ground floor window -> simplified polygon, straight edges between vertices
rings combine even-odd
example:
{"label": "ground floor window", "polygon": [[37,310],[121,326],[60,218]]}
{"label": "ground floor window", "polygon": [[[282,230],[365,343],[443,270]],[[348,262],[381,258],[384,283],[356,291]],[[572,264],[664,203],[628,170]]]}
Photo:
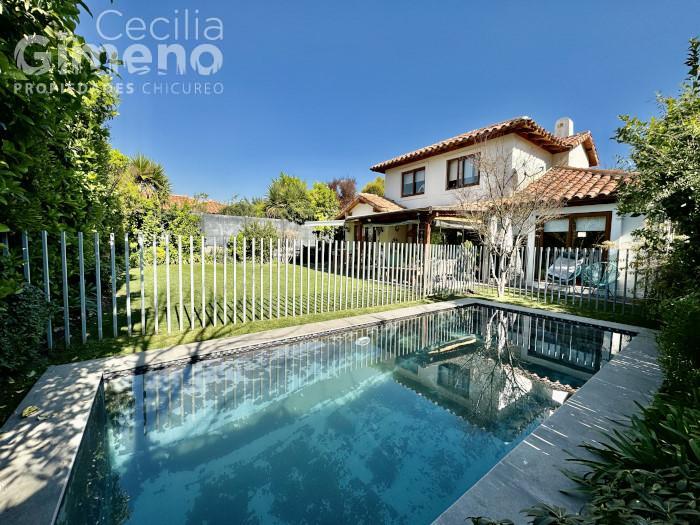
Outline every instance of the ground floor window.
{"label": "ground floor window", "polygon": [[590,249],[598,246],[602,243],[610,240],[610,231],[612,212],[599,212],[572,214],[548,221],[543,226],[538,235],[538,245],[547,248],[567,248]]}

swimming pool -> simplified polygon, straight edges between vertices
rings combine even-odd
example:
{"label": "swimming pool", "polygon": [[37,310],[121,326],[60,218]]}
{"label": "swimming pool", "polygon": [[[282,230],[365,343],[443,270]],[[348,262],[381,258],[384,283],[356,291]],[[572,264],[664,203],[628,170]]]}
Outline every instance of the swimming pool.
{"label": "swimming pool", "polygon": [[96,404],[58,518],[58,523],[427,523],[433,520],[554,411],[575,390],[629,342],[630,334],[480,305],[474,305],[252,349],[244,353],[107,378]]}

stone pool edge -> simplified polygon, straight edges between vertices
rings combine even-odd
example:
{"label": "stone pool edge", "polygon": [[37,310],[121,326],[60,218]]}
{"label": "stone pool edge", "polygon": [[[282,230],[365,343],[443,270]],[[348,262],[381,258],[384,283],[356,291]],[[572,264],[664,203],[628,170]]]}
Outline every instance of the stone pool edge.
{"label": "stone pool edge", "polygon": [[[663,381],[663,373],[657,362],[656,332],[649,329],[579,317],[566,314],[550,316],[580,322],[583,318],[587,324],[620,330],[636,332],[630,344],[610,361],[561,406],[434,521],[435,525],[447,525],[471,523],[467,517],[488,517],[495,520],[510,519],[517,525],[526,524],[530,521],[521,511],[541,502],[565,508],[571,512],[580,511],[586,500],[582,495],[565,494],[560,491],[576,489],[576,484],[563,473],[564,469],[581,474],[587,469],[568,460],[573,452],[577,457],[592,458],[591,454],[578,446],[584,443],[605,443],[604,435],[621,426],[640,410],[639,406],[648,406]],[[505,305],[501,308],[542,315],[541,310]],[[501,304],[475,299],[474,303],[495,306]]]}
{"label": "stone pool edge", "polygon": [[[0,519],[18,525],[51,524],[55,522],[96,394],[105,375],[143,368],[154,368],[175,362],[244,352],[255,348],[374,324],[457,307],[478,304],[541,316],[558,318],[603,327],[643,334],[652,331],[632,326],[469,298],[465,298],[375,313],[276,329],[226,338],[186,344],[123,356],[106,358],[49,367],[0,429]],[[457,522],[463,524],[465,516],[457,517],[463,502],[487,478],[491,478],[497,467],[527,443],[522,443],[437,519],[441,523]],[[29,405],[37,405],[41,409],[37,416],[21,418],[20,413]],[[560,412],[561,408],[534,432],[539,431]],[[609,367],[613,360],[589,381],[586,385]],[[568,443],[570,449],[579,443]]]}

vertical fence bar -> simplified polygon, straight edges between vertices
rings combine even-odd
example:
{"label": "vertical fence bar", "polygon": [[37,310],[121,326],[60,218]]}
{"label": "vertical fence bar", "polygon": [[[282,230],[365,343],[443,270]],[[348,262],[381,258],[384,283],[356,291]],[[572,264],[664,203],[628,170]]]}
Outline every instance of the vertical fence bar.
{"label": "vertical fence bar", "polygon": [[242,248],[243,266],[242,270],[243,286],[243,292],[242,315],[242,321],[244,324],[247,320],[247,244],[246,239],[247,238],[243,237],[242,242]]}
{"label": "vertical fence bar", "polygon": [[205,237],[206,236],[202,235],[200,244],[201,270],[201,325],[205,329],[207,316],[206,309],[206,284],[205,261]]}
{"label": "vertical fence bar", "polygon": [[81,321],[81,334],[83,345],[87,340],[87,317],[86,312],[85,281],[84,258],[83,236],[83,232],[79,232],[78,235],[79,269],[79,285],[80,299]]}
{"label": "vertical fence bar", "polygon": [[238,265],[237,260],[237,238],[235,235],[233,238],[233,250],[232,254],[233,274],[233,324],[237,323],[238,304],[237,301],[238,297],[237,274],[237,269]]}
{"label": "vertical fence bar", "polygon": [[260,256],[260,320],[264,319],[264,264],[264,242],[262,238],[260,240],[260,247],[259,252]]}
{"label": "vertical fence bar", "polygon": [[326,311],[329,312],[331,311],[331,285],[334,274],[331,273],[333,268],[332,265],[332,241],[326,243],[328,248],[328,256],[326,262],[324,265],[324,278],[327,274],[327,283],[326,306]]}
{"label": "vertical fence bar", "polygon": [[64,342],[66,347],[70,347],[71,337],[70,331],[69,312],[68,281],[66,248],[66,234],[63,230],[60,237],[62,268],[62,275],[64,322]]}
{"label": "vertical fence bar", "polygon": [[182,257],[182,236],[178,235],[177,241],[178,249],[178,313],[179,321],[178,323],[179,331],[182,332],[184,327],[184,307],[183,284]]}
{"label": "vertical fence bar", "polygon": [[638,257],[639,253],[637,250],[634,254],[632,263],[634,272],[633,279],[632,299],[631,306],[633,313],[636,305],[637,294],[638,276],[638,268],[639,270],[638,261]]}
{"label": "vertical fence bar", "polygon": [[138,238],[139,254],[139,271],[140,293],[140,319],[142,336],[146,334],[146,319],[145,296],[145,287],[144,264],[144,238],[142,234],[139,234]]}
{"label": "vertical fence bar", "polygon": [[339,265],[336,269],[336,273],[340,273],[339,279],[338,294],[337,300],[334,306],[334,311],[338,310],[338,305],[341,311],[343,308],[343,296],[345,268],[344,262],[345,246],[346,241],[341,241],[338,243],[340,252],[338,256],[339,261]]}
{"label": "vertical fence bar", "polygon": [[24,278],[27,283],[31,284],[30,262],[29,257],[29,241],[27,232],[23,231],[21,235],[22,247],[23,270]]}
{"label": "vertical fence bar", "polygon": [[285,282],[284,305],[284,317],[288,317],[288,311],[289,285],[288,287],[289,281],[289,239],[285,237],[284,266],[285,264]]}
{"label": "vertical fence bar", "polygon": [[212,305],[212,323],[215,328],[217,325],[217,302],[218,298],[217,285],[217,246],[216,235],[213,238],[213,282]]}
{"label": "vertical fence bar", "polygon": [[276,316],[278,320],[280,318],[281,308],[281,239],[277,238],[277,258],[276,256],[277,263],[276,267],[277,275],[277,292],[276,303],[277,301],[276,310]]}
{"label": "vertical fence bar", "polygon": [[[318,313],[319,309],[318,282],[318,273],[319,251],[319,244],[318,239],[315,240],[314,257],[314,284],[313,288],[314,292],[314,314]],[[321,279],[321,290],[323,290],[323,279]],[[320,307],[322,312],[322,304]],[[320,244],[323,245],[323,242]]]}
{"label": "vertical fence bar", "polygon": [[194,259],[194,243],[193,236],[189,236],[189,256],[190,278],[190,328],[194,331],[195,325],[196,312],[195,310],[194,287],[194,268],[195,264]]}
{"label": "vertical fence bar", "polygon": [[333,243],[333,311],[335,312],[337,308],[338,300],[338,242],[334,238]]}
{"label": "vertical fence bar", "polygon": [[[306,270],[307,280],[307,285],[306,289],[307,295],[307,308],[306,313],[309,314],[310,312],[310,303],[311,283],[310,279],[311,265],[310,257],[311,251],[311,245],[310,242],[307,246],[307,266]],[[316,291],[314,288],[314,296]],[[303,313],[303,308],[302,311]]]}
{"label": "vertical fence bar", "polygon": [[166,233],[165,238],[165,260],[166,282],[166,317],[167,333],[170,334],[171,332],[171,303],[170,262],[170,237],[168,233]]}
{"label": "vertical fence bar", "polygon": [[[47,233],[45,230],[41,232],[42,246],[43,274],[43,285],[46,303],[50,305],[51,301],[50,286],[49,264],[48,255],[48,244]],[[53,336],[52,319],[49,315],[47,322],[47,345],[49,350],[53,349]]]}
{"label": "vertical fence bar", "polygon": [[334,241],[334,265],[335,269],[333,291],[333,311],[337,311],[342,297],[343,269],[342,256],[343,258],[343,241]]}
{"label": "vertical fence bar", "polygon": [[129,338],[132,334],[132,321],[130,280],[131,282],[130,269],[130,242],[128,233],[126,233],[124,237],[125,265],[125,283],[126,305],[127,331]]}
{"label": "vertical fence bar", "polygon": [[223,312],[223,320],[221,324],[226,325],[228,320],[228,306],[227,283],[227,266],[228,238],[224,237],[222,241],[223,255],[223,273],[222,292],[223,302],[222,306]]}
{"label": "vertical fence bar", "polygon": [[[114,233],[109,233],[109,263],[111,272],[112,304],[112,336],[117,337],[119,328],[117,325],[117,276],[115,250]],[[95,284],[97,288],[97,335],[98,339],[102,340],[102,278],[100,274],[100,235],[95,231]]]}
{"label": "vertical fence bar", "polygon": [[269,268],[269,283],[268,306],[268,319],[272,320],[273,316],[273,242],[271,236],[268,240],[269,252],[268,262]]}
{"label": "vertical fence bar", "polygon": [[303,315],[305,301],[304,300],[304,245],[303,241],[300,241],[299,262],[299,292],[298,315]]}
{"label": "vertical fence bar", "polygon": [[579,306],[581,307],[583,302],[584,286],[583,272],[586,267],[586,264],[590,264],[588,260],[588,249],[583,247],[582,254],[582,267],[580,273],[580,280],[581,282],[579,298]]}
{"label": "vertical fence bar", "polygon": [[[98,340],[102,340],[103,336],[102,313],[101,273],[100,264],[100,247],[99,234],[95,231],[94,236],[95,267],[97,314]],[[115,241],[114,234],[110,233],[109,241],[110,247],[111,290],[112,316],[112,322],[114,328],[117,324],[116,276],[115,259]]]}
{"label": "vertical fence bar", "polygon": [[[321,258],[322,272],[320,278],[321,278],[320,301],[320,312],[323,313],[324,311],[324,305],[326,301],[323,300],[326,296],[326,277],[328,274],[329,269],[326,263],[326,241],[322,239],[321,244]],[[330,255],[330,248],[329,250],[329,257]],[[330,286],[327,287],[330,289]],[[317,255],[318,258],[318,252]]]}
{"label": "vertical fence bar", "polygon": [[623,291],[622,308],[622,312],[624,315],[626,306],[627,298],[628,271],[629,257],[629,251],[627,248],[625,251],[625,261],[624,266],[625,264],[623,283]]}
{"label": "vertical fence bar", "polygon": [[254,237],[251,240],[251,297],[251,321],[255,321],[256,317],[256,241]]}
{"label": "vertical fence bar", "polygon": [[153,259],[153,298],[154,322],[154,333],[157,334],[159,333],[159,310],[158,285],[157,246],[157,236],[154,234],[152,247]]}
{"label": "vertical fence bar", "polygon": [[[613,297],[612,312],[614,313],[616,312],[618,291],[618,285],[620,270],[620,249],[615,249],[615,263],[614,288]],[[610,258],[610,251],[608,254]],[[610,293],[606,292],[608,294]]]}
{"label": "vertical fence bar", "polygon": [[[296,262],[297,246],[297,241],[298,240],[294,239],[292,245],[293,254],[292,277],[292,317],[296,317],[297,304],[296,285],[296,274],[297,266]],[[302,251],[303,254],[303,248]]]}

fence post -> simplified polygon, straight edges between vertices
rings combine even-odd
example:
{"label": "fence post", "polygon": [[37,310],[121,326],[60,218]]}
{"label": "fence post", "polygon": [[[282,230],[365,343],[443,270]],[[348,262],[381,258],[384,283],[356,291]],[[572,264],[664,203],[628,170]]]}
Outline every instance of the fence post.
{"label": "fence post", "polygon": [[127,232],[124,237],[125,249],[125,282],[126,304],[127,328],[128,337],[132,335],[131,303],[130,288],[130,246],[129,235]]}
{"label": "fence post", "polygon": [[201,260],[201,324],[202,328],[205,328],[207,315],[206,310],[206,282],[205,261],[205,237],[203,234],[201,238],[200,248]]}
{"label": "fence post", "polygon": [[169,233],[165,233],[165,254],[166,262],[165,260],[166,280],[166,317],[167,333],[170,334],[171,332],[171,299],[170,266],[170,238]]}
{"label": "fence post", "polygon": [[31,284],[30,264],[29,259],[29,243],[27,231],[23,231],[21,235],[22,243],[22,250],[23,266],[24,278],[27,283]]}
{"label": "fence post", "polygon": [[80,299],[81,321],[81,333],[82,343],[85,344],[87,340],[87,325],[86,308],[85,283],[83,237],[83,232],[78,232],[79,269],[79,287]]}
{"label": "fence post", "polygon": [[159,334],[159,314],[158,309],[159,305],[158,296],[158,284],[157,261],[157,237],[155,234],[153,237],[153,244],[152,248],[153,256],[153,298],[154,320],[154,330],[155,334]]}
{"label": "fence post", "polygon": [[182,332],[184,327],[183,325],[184,321],[183,319],[184,315],[183,286],[182,258],[182,236],[178,234],[178,240],[177,238],[178,246],[178,315],[179,319],[178,326],[180,332]]}
{"label": "fence post", "polygon": [[189,242],[190,256],[189,260],[190,264],[190,326],[193,331],[195,327],[195,312],[194,289],[194,247],[193,236],[190,235]]}
{"label": "fence post", "polygon": [[140,299],[141,313],[140,318],[142,335],[145,335],[146,331],[145,287],[144,268],[144,239],[143,234],[139,234],[138,238],[139,252],[139,268],[140,290]]}
{"label": "fence post", "polygon": [[68,283],[66,248],[66,232],[62,230],[60,238],[61,247],[62,269],[63,300],[64,316],[64,342],[66,347],[70,347],[71,337],[70,333],[69,312]]}
{"label": "fence post", "polygon": [[[43,275],[44,285],[44,290],[46,302],[50,305],[51,301],[48,253],[48,248],[47,233],[44,229],[41,234],[42,240]],[[50,315],[47,322],[47,345],[49,350],[53,349],[53,344],[52,321]]]}

